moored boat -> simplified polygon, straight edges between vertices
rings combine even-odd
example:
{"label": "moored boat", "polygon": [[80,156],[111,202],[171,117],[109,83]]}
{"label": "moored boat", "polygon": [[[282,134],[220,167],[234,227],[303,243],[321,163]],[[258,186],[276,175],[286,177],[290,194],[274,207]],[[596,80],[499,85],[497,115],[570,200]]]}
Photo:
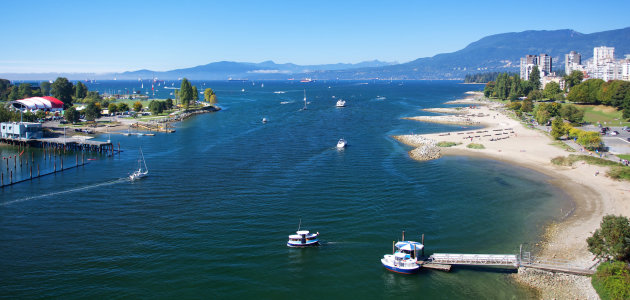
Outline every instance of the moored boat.
{"label": "moored boat", "polygon": [[407,274],[414,274],[418,272],[421,267],[418,263],[418,252],[422,250],[424,246],[420,243],[412,241],[401,241],[394,244],[395,249],[393,254],[386,254],[381,260],[382,264],[387,270],[398,273]]}
{"label": "moored boat", "polygon": [[346,101],[345,101],[341,99],[339,99],[336,103],[336,107],[345,107]]}

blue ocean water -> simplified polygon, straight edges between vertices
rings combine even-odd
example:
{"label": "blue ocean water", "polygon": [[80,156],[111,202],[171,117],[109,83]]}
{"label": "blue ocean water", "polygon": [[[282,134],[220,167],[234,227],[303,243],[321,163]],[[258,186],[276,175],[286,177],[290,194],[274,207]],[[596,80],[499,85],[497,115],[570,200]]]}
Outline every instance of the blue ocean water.
{"label": "blue ocean water", "polygon": [[[14,298],[56,297],[73,298],[147,297],[156,298],[319,298],[323,297],[380,299],[422,297],[440,299],[497,298],[529,298],[532,292],[513,285],[505,271],[461,268],[449,273],[424,270],[414,277],[390,273],[380,266],[381,255],[390,252],[392,243],[405,229],[407,238],[418,240],[425,233],[426,253],[517,253],[521,242],[532,246],[546,223],[562,215],[570,204],[565,194],[548,183],[545,176],[531,170],[491,160],[467,157],[448,157],[421,163],[408,158],[410,148],[392,139],[391,135],[459,130],[458,126],[422,123],[400,118],[426,114],[419,109],[443,106],[442,102],[463,97],[465,91],[481,88],[449,81],[281,82],[193,82],[201,91],[206,87],[214,88],[223,111],[197,116],[177,124],[176,133],[147,136],[110,135],[114,144],[120,143],[123,153],[111,157],[92,155],[89,165],[0,189],[0,296]],[[321,232],[322,247],[296,250],[286,247],[287,236],[297,230],[301,218],[302,229]],[[125,179],[137,165],[138,149],[142,147],[151,175],[134,183]],[[140,81],[88,83],[90,89],[106,90],[139,89]],[[50,160],[43,162],[41,150],[33,150],[35,160],[50,169]],[[334,149],[338,139],[344,137],[350,144],[344,151]],[[13,155],[19,150],[3,145],[1,156]],[[158,88],[155,96],[167,98],[171,90]],[[335,108],[335,101],[340,98],[347,100],[347,108]],[[304,91],[310,103],[302,112]],[[67,153],[66,162],[74,161],[74,154]]]}

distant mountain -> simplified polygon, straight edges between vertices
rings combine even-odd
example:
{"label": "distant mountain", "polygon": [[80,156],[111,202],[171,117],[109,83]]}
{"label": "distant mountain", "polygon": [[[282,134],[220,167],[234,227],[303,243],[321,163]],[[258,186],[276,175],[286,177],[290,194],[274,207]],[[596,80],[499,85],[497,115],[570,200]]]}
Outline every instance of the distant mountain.
{"label": "distant mountain", "polygon": [[58,76],[64,76],[70,79],[132,79],[157,77],[161,79],[175,79],[183,77],[193,80],[225,80],[229,78],[238,79],[273,79],[304,78],[309,77],[315,79],[370,79],[374,78],[389,79],[463,79],[466,74],[485,72],[518,72],[520,58],[528,54],[538,54],[545,53],[553,57],[553,70],[564,69],[564,55],[572,51],[581,52],[583,61],[592,57],[594,47],[603,46],[615,47],[615,56],[620,59],[626,54],[630,54],[630,27],[620,29],[588,34],[583,34],[572,30],[532,31],[498,34],[485,37],[458,51],[417,59],[408,63],[398,64],[375,60],[354,64],[298,65],[289,63],[277,64],[272,61],[257,63],[222,61],[194,67],[172,70],[163,72],[147,70],[142,70],[112,74],[67,73],[63,74],[0,74],[0,78],[28,80],[37,79],[54,79]]}
{"label": "distant mountain", "polygon": [[335,64],[313,65],[298,65],[290,63],[278,64],[272,61],[266,61],[259,63],[237,62],[224,61],[211,63],[194,67],[160,72],[148,70],[142,70],[113,74],[119,79],[127,79],[148,78],[157,77],[161,79],[175,79],[185,77],[191,80],[225,80],[229,78],[238,79],[285,79],[290,77],[294,74],[305,74],[318,71],[337,70],[350,70],[359,68],[387,66],[397,64],[394,62],[385,62],[374,60],[353,64],[339,63]]}
{"label": "distant mountain", "polygon": [[516,33],[506,33],[488,36],[470,44],[465,48],[455,52],[436,55],[432,57],[422,58],[403,64],[382,67],[337,71],[325,71],[311,77],[316,78],[364,79],[371,78],[422,79],[462,79],[466,74],[482,72],[499,71],[505,71],[514,72],[518,70],[521,58],[528,54],[538,54],[545,53],[553,57],[553,69],[564,69],[564,55],[573,50],[581,53],[583,61],[593,56],[593,48],[600,46],[615,47],[615,56],[622,59],[625,54],[630,54],[630,27],[622,29],[613,30],[589,34],[584,34],[571,30],[535,31],[527,31]]}

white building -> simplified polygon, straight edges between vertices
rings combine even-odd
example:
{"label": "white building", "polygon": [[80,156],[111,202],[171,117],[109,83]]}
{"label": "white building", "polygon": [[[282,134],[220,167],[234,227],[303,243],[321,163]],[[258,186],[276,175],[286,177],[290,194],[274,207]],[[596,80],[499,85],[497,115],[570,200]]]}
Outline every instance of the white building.
{"label": "white building", "polygon": [[21,139],[37,139],[43,137],[42,124],[40,123],[36,123],[18,122],[20,123],[12,122],[4,122],[0,124],[0,133],[2,138]]}
{"label": "white building", "polygon": [[545,76],[552,76],[552,57],[546,54],[540,54],[540,56],[536,55],[527,55],[520,59],[520,78],[523,80],[529,80],[530,75],[532,70],[534,66],[538,66],[539,73],[541,78]]}
{"label": "white building", "polygon": [[598,66],[614,61],[614,47],[610,47],[603,46],[599,47],[595,47],[593,51],[593,65]]}

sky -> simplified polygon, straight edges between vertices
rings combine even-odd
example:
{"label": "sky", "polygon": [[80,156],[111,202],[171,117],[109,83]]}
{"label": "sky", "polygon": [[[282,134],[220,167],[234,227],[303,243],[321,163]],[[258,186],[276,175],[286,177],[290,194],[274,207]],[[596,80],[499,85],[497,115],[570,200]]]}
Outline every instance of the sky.
{"label": "sky", "polygon": [[371,1],[318,0],[314,1],[238,1],[186,1],[140,1],[128,0],[96,1],[34,0],[27,3],[19,1],[2,1],[0,17],[3,38],[0,44],[0,73],[80,72],[91,73],[119,72],[146,69],[160,71],[197,66],[219,61],[262,62],[270,59],[277,63],[313,64],[352,63],[375,59],[391,62],[406,62],[443,53],[456,51],[485,36],[501,33],[540,30],[573,29],[583,34],[629,27],[630,0],[600,0],[596,2],[579,0],[475,1],[413,1],[409,0]]}

